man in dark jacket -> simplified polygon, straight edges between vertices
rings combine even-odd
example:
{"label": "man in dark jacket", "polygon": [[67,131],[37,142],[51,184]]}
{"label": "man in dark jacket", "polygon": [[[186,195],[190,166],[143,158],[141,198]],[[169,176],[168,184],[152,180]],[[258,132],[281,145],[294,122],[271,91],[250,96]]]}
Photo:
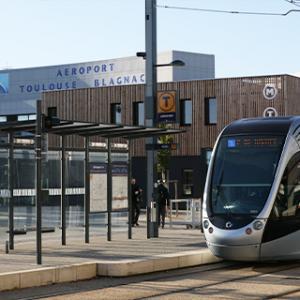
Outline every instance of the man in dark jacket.
{"label": "man in dark jacket", "polygon": [[165,222],[165,218],[167,207],[169,206],[169,202],[170,198],[168,189],[166,187],[162,181],[160,181],[157,189],[158,197],[158,201],[159,219],[159,227],[161,223],[162,228],[164,228]]}
{"label": "man in dark jacket", "polygon": [[132,178],[131,183],[132,205],[132,226],[139,226],[138,221],[140,213],[141,198],[142,194],[142,190],[136,182],[136,178]]}

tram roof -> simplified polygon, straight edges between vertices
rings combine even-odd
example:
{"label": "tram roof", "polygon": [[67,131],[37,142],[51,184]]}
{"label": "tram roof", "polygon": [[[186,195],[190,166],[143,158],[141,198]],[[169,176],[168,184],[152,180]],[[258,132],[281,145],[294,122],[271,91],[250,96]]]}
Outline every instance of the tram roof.
{"label": "tram roof", "polygon": [[281,117],[259,118],[253,118],[243,119],[235,121],[227,126],[224,130],[222,134],[225,135],[250,134],[250,133],[265,134],[281,134],[286,135],[293,124],[298,123],[300,124],[300,117],[294,116],[287,117]]}

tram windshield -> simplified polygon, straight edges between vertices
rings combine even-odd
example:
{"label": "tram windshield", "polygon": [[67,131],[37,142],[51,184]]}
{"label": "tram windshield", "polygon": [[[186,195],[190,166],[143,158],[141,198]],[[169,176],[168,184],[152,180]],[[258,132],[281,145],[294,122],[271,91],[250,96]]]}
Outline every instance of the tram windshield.
{"label": "tram windshield", "polygon": [[280,136],[252,136],[230,136],[221,138],[217,150],[215,157],[211,185],[211,212],[214,214],[239,214],[256,216],[262,209],[268,197],[273,181],[284,142],[284,137]]}

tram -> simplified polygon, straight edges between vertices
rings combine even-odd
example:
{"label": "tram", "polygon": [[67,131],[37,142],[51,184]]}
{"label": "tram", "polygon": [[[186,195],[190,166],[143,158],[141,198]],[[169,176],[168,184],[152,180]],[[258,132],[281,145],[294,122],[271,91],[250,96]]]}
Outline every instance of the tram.
{"label": "tram", "polygon": [[213,151],[208,170],[203,199],[203,229],[208,247],[214,255],[226,259],[240,261],[254,261],[300,259],[300,117],[277,117],[275,118],[263,118],[243,119],[236,121],[225,127],[219,136]]}

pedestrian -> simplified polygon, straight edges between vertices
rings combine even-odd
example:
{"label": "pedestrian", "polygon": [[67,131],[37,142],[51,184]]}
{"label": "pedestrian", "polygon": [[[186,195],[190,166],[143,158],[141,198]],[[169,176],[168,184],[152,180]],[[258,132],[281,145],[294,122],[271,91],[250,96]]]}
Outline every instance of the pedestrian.
{"label": "pedestrian", "polygon": [[165,218],[168,205],[169,207],[169,203],[170,197],[169,192],[163,181],[160,181],[158,187],[157,191],[158,193],[158,202],[159,220],[158,224],[160,227],[160,223],[163,229],[164,228],[165,222]]}
{"label": "pedestrian", "polygon": [[136,183],[136,179],[132,177],[131,184],[132,203],[132,216],[131,220],[133,228],[136,224],[136,226],[139,226],[138,219],[139,219],[140,211],[141,200],[142,194],[142,190],[138,184]]}

